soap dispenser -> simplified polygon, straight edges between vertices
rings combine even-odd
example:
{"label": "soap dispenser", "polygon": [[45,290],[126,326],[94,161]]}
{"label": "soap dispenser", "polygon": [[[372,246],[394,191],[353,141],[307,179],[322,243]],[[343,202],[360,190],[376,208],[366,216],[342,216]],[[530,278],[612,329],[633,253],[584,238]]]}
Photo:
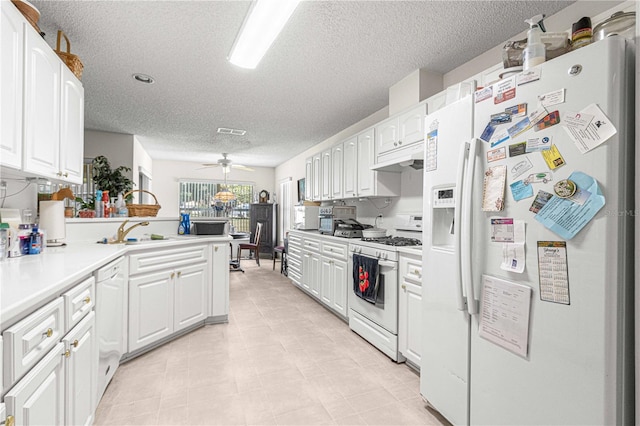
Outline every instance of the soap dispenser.
{"label": "soap dispenser", "polygon": [[544,13],[533,17],[524,21],[530,25],[530,28],[527,35],[527,46],[524,50],[523,55],[523,70],[526,71],[531,68],[546,61],[546,51],[544,43],[542,43],[541,38],[542,33],[546,31],[544,27],[543,20],[545,16]]}

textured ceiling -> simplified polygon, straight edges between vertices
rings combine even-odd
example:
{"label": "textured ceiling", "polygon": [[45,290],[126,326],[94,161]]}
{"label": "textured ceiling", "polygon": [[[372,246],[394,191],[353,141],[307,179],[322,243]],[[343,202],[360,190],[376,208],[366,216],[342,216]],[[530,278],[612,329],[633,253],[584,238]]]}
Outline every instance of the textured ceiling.
{"label": "textured ceiling", "polygon": [[[57,29],[64,29],[72,43],[72,52],[79,55],[84,64],[85,110],[85,128],[136,135],[153,158],[214,163],[224,151],[238,164],[274,167],[388,105],[388,88],[418,68],[445,73],[526,29],[524,19],[543,12],[550,16],[573,1],[303,1],[256,69],[246,70],[232,66],[226,58],[250,5],[247,1],[41,1],[31,1],[42,13],[40,24],[50,44],[54,43]],[[215,134],[218,127],[245,129],[247,134],[241,137]],[[150,86],[132,80],[133,72],[152,75],[156,82]]]}

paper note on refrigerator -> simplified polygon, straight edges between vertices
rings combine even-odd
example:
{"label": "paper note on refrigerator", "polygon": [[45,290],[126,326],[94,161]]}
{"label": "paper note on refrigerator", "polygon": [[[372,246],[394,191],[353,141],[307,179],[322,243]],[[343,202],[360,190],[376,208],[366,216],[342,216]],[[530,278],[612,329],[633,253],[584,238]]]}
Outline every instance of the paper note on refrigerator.
{"label": "paper note on refrigerator", "polygon": [[531,296],[531,287],[515,283],[483,274],[482,281],[481,308],[480,324],[478,330],[479,336],[520,356],[526,357],[528,352],[528,342]]}
{"label": "paper note on refrigerator", "polygon": [[596,214],[605,205],[605,199],[595,179],[581,172],[576,171],[569,176],[568,180],[574,182],[579,190],[585,191],[584,194],[589,194],[587,199],[584,201],[584,195],[575,201],[569,198],[561,198],[554,195],[539,211],[535,218],[539,222],[565,240],[570,240],[591,221]]}
{"label": "paper note on refrigerator", "polygon": [[525,243],[526,239],[525,230],[525,221],[515,220],[513,226],[513,242],[505,243],[503,245],[503,259],[500,268],[506,271],[518,273],[524,273],[526,261],[525,250]]}
{"label": "paper note on refrigerator", "polygon": [[596,104],[592,104],[580,112],[583,117],[593,117],[584,128],[573,126],[569,123],[564,123],[564,128],[579,150],[583,154],[593,149],[607,140],[618,132],[613,124]]}
{"label": "paper note on refrigerator", "polygon": [[437,170],[437,151],[438,131],[437,127],[427,134],[426,143],[426,148],[425,153],[426,161],[424,165],[424,171],[429,172]]}
{"label": "paper note on refrigerator", "polygon": [[538,264],[539,276],[540,296],[540,300],[570,305],[570,300],[567,259],[566,242],[562,241],[538,241]]}
{"label": "paper note on refrigerator", "polygon": [[506,166],[496,166],[490,168],[485,171],[483,186],[483,194],[482,211],[501,211],[504,207],[504,198],[506,179]]}

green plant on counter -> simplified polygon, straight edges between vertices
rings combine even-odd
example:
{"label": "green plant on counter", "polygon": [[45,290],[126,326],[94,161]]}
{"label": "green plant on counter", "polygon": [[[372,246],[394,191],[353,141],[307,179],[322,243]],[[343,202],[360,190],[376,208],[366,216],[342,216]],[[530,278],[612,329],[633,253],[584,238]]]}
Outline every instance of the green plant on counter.
{"label": "green plant on counter", "polygon": [[79,210],[94,210],[95,208],[95,201],[94,196],[89,196],[87,200],[86,201],[82,198],[81,197],[77,197],[75,198],[75,202],[80,204],[80,206]]}
{"label": "green plant on counter", "polygon": [[[93,172],[93,181],[95,184],[97,189],[109,191],[109,197],[116,197],[120,193],[128,193],[133,187],[133,181],[123,174],[131,171],[131,168],[124,166],[120,166],[114,169],[112,169],[108,159],[104,156],[97,156],[92,160]],[[128,202],[132,197],[131,195],[127,198]]]}

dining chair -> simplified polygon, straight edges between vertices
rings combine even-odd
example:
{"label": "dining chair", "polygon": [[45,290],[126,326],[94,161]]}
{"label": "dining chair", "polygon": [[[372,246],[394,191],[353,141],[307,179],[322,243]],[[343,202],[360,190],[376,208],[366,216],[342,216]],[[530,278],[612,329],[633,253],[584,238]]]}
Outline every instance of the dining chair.
{"label": "dining chair", "polygon": [[257,222],[256,229],[254,237],[254,241],[251,243],[242,243],[238,245],[238,262],[241,258],[241,252],[244,248],[244,250],[249,250],[251,255],[252,251],[256,259],[256,263],[260,266],[259,255],[260,245],[260,241],[262,232],[263,222]]}

